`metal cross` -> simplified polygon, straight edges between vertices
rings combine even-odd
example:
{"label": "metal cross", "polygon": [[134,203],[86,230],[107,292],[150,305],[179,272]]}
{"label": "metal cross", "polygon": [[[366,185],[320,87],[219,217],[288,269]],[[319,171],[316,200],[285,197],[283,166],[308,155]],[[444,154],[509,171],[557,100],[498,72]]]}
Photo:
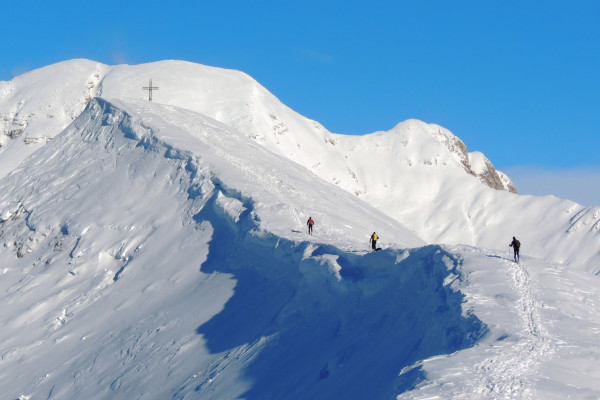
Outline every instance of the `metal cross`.
{"label": "metal cross", "polygon": [[141,88],[144,90],[148,90],[149,92],[149,100],[151,103],[152,99],[152,92],[153,90],[157,90],[160,88],[158,87],[153,87],[152,85],[152,81],[150,78],[149,82],[149,86]]}

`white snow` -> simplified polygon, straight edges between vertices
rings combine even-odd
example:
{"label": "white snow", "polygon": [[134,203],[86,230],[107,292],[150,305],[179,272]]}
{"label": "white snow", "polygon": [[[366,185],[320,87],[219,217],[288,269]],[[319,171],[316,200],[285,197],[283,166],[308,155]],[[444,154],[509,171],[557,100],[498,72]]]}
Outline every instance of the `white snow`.
{"label": "white snow", "polygon": [[[112,67],[86,60],[71,60],[28,73],[0,85],[0,376],[0,390],[8,399],[390,399],[551,399],[600,397],[600,347],[596,341],[600,328],[600,210],[553,197],[523,196],[487,187],[477,176],[489,172],[488,159],[479,152],[468,153],[462,141],[444,128],[414,120],[405,121],[389,131],[360,136],[334,134],[283,105],[263,87],[243,73],[176,61]],[[512,263],[508,245],[513,235],[523,243],[521,264]],[[376,229],[384,251],[369,253],[369,235]],[[151,79],[159,88],[150,104],[141,88]],[[306,219],[315,219],[314,235],[307,235]],[[511,180],[500,172],[497,176],[507,188]]]}
{"label": "white snow", "polygon": [[480,174],[484,172],[486,167],[486,163],[490,161],[487,158],[483,153],[475,151],[476,152],[473,152],[469,153],[469,159],[472,170],[477,174]]}

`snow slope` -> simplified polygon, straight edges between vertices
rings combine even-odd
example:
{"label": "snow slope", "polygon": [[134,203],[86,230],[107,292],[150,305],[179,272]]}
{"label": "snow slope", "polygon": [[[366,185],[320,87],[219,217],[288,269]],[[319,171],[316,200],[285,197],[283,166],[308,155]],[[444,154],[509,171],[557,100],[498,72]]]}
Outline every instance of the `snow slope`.
{"label": "snow slope", "polygon": [[79,115],[96,92],[95,88],[109,67],[102,64],[86,60],[77,60],[60,63],[21,75],[8,82],[0,80],[0,177],[4,176],[34,151],[40,148],[59,133]]}
{"label": "snow slope", "polygon": [[[597,210],[550,197],[540,198],[491,189],[464,168],[480,176],[487,160],[480,154],[454,152],[448,144],[460,145],[443,128],[408,120],[389,132],[348,139],[326,132],[306,137],[300,127],[317,124],[289,112],[299,123],[293,129],[295,156],[284,151],[289,145],[268,130],[264,140],[244,128],[256,123],[275,99],[261,97],[261,87],[243,74],[178,62],[112,67],[78,59],[29,73],[43,78],[30,85],[27,78],[0,83],[0,109],[4,131],[24,119],[28,122],[19,134],[4,135],[0,155],[4,170],[0,186],[0,390],[11,399],[224,399],[333,399],[446,398],[485,399],[599,398],[599,280],[591,274],[598,257]],[[210,94],[198,95],[192,83],[173,95],[184,107],[159,101],[165,87],[154,73],[161,70],[173,83],[192,72],[198,76],[222,74],[224,81],[214,87],[214,115],[193,110]],[[512,231],[496,232],[511,221],[510,229],[524,228],[522,264],[510,263],[506,246],[426,245],[433,238],[445,237],[468,244],[510,239]],[[152,104],[117,91],[130,84],[124,73],[150,73],[159,89]],[[74,68],[82,71],[72,89],[56,92],[56,72]],[[388,171],[371,180],[370,159],[398,166],[397,174]],[[368,253],[368,236],[375,229],[380,235],[384,251]],[[39,112],[46,105],[73,112],[58,119]],[[339,182],[318,174],[342,171],[350,165],[356,178],[339,175]],[[312,151],[322,151],[322,166],[304,165]],[[316,220],[315,235],[307,236],[305,222],[310,214]],[[24,112],[5,113],[20,98]],[[43,128],[45,140],[33,141],[37,137]],[[548,258],[531,257],[537,251]]]}
{"label": "snow slope", "polygon": [[505,253],[461,246],[446,249],[453,254],[460,254],[461,271],[465,278],[459,284],[467,305],[490,328],[490,333],[474,347],[455,354],[434,357],[417,363],[405,370],[426,370],[429,381],[422,382],[418,389],[401,394],[398,399],[594,399],[600,397],[600,347],[596,341],[600,328],[600,285],[586,273],[569,269],[562,265],[525,257],[519,265],[508,260]]}

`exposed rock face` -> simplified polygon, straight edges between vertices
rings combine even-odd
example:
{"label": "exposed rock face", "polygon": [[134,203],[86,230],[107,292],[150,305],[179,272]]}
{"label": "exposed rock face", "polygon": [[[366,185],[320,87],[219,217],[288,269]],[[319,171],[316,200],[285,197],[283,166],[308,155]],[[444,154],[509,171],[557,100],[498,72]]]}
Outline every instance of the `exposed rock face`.
{"label": "exposed rock face", "polygon": [[480,152],[474,152],[469,154],[470,173],[478,177],[485,184],[493,189],[502,190],[506,190],[513,193],[518,193],[516,188],[508,176],[501,172],[496,170],[492,163]]}
{"label": "exposed rock face", "polygon": [[27,120],[19,118],[16,112],[12,112],[6,114],[0,113],[0,130],[2,133],[2,137],[0,137],[0,147],[7,144],[9,140],[15,139],[21,135],[27,126]]}
{"label": "exposed rock face", "polygon": [[486,168],[483,173],[476,174],[480,179],[484,183],[490,187],[494,189],[501,190],[507,190],[513,193],[517,193],[517,189],[507,176],[503,174],[501,175],[488,160],[486,163]]}
{"label": "exposed rock face", "polygon": [[432,135],[441,142],[444,143],[450,152],[452,154],[457,157],[460,163],[467,172],[471,174],[476,175],[472,172],[469,160],[469,154],[466,146],[463,141],[445,129],[441,127],[436,127]]}
{"label": "exposed rock face", "polygon": [[432,134],[437,140],[444,144],[447,148],[456,158],[459,163],[464,169],[468,173],[479,178],[481,182],[490,187],[497,190],[507,190],[513,193],[517,193],[516,188],[508,176],[496,170],[492,163],[480,152],[469,153],[467,148],[463,141],[446,129],[435,125],[429,125],[433,129]]}

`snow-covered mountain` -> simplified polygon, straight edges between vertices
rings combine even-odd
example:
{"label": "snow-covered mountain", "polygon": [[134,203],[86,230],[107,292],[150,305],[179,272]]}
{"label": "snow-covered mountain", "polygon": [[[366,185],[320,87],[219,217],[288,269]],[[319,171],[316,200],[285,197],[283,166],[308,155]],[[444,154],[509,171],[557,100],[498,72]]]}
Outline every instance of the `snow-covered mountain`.
{"label": "snow-covered mountain", "polygon": [[[510,181],[479,152],[468,153],[465,144],[444,128],[409,119],[388,131],[361,136],[336,135],[285,106],[258,83],[243,73],[176,61],[112,67],[86,60],[71,60],[34,71],[0,84],[0,322],[0,390],[12,399],[131,399],[243,399],[526,398],[598,397],[600,350],[594,339],[600,328],[598,293],[600,209],[554,198],[516,195]],[[513,234],[522,239],[524,263],[508,262],[508,244]],[[375,230],[385,251],[369,253],[368,237]],[[150,78],[158,88],[151,104],[142,89]],[[313,237],[305,234],[308,215],[317,220]]]}
{"label": "snow-covered mountain", "polygon": [[[355,164],[344,160],[351,157],[363,161],[364,141],[355,141],[356,137],[332,134],[317,122],[306,119],[284,105],[256,81],[241,72],[224,70],[181,61],[168,61],[137,66],[126,65],[111,67],[85,60],[77,60],[61,63],[26,74],[10,82],[4,82],[0,92],[3,96],[2,118],[4,135],[2,145],[23,134],[23,142],[30,144],[47,141],[74,119],[92,97],[143,99],[142,85],[145,75],[152,75],[163,83],[162,91],[155,95],[161,104],[168,104],[202,113],[229,126],[262,144],[271,151],[289,158],[310,169],[317,174],[357,194],[369,191],[366,183],[352,169]],[[411,148],[402,157],[407,164],[448,165],[457,166],[493,188],[517,192],[507,176],[497,171],[482,154],[478,152],[473,162],[463,142],[450,132],[438,126],[429,126],[418,121],[407,121],[393,129],[385,139],[378,140],[377,146],[391,146],[397,151],[400,146]],[[343,152],[325,145],[335,146],[340,140],[344,146]]]}
{"label": "snow-covered mountain", "polygon": [[516,190],[508,177],[495,169],[490,161],[480,152],[469,153],[463,142],[444,128],[414,120],[402,122],[389,131],[357,136],[330,133],[321,125],[298,114],[284,105],[261,85],[244,73],[179,61],[165,61],[134,66],[124,65],[112,67],[86,60],[72,60],[30,72],[7,82],[0,82],[0,168],[0,177],[61,131],[81,112],[92,97],[147,100],[147,93],[142,89],[150,78],[159,89],[154,92],[154,102],[186,109],[208,116],[247,136],[270,151],[300,164],[317,176],[342,188],[402,223],[428,243],[466,244],[506,250],[512,236],[520,237],[528,254],[600,272],[600,254],[595,251],[600,223],[600,208],[582,206],[568,200],[514,195]]}

